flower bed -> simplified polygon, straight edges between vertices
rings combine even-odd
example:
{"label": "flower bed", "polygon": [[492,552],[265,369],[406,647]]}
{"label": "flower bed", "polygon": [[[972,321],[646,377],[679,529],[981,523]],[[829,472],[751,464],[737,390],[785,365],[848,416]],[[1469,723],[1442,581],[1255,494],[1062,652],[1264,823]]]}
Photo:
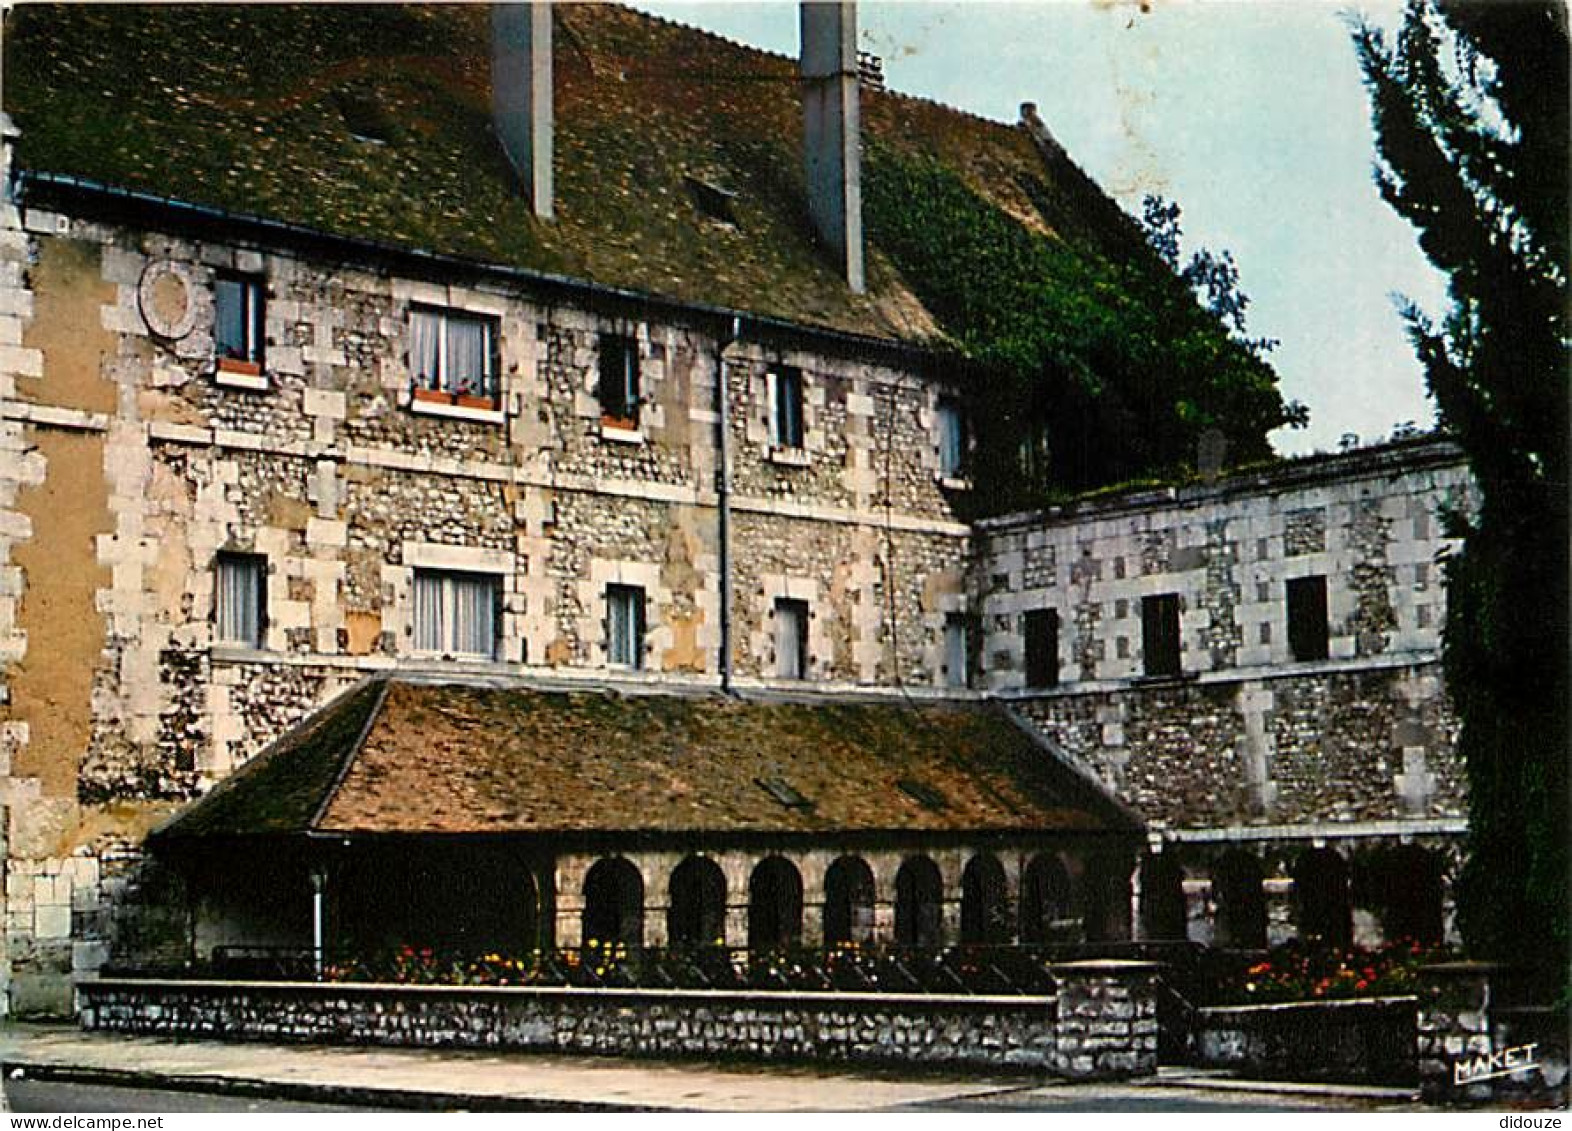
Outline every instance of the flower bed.
{"label": "flower bed", "polygon": [[1449,958],[1448,950],[1403,939],[1373,949],[1341,948],[1293,942],[1273,949],[1263,957],[1242,958],[1236,955],[1213,955],[1206,973],[1211,989],[1210,1004],[1256,1004],[1386,997],[1414,994],[1420,967]]}
{"label": "flower bed", "polygon": [[[970,946],[939,948],[872,947],[849,944],[830,948],[785,947],[751,951],[718,946],[693,948],[643,948],[593,942],[582,947],[474,954],[404,946],[388,952],[325,956],[323,980],[410,985],[503,986],[551,986],[852,992],[996,994],[1047,994],[1055,991],[1048,963],[1064,957],[1039,948]],[[184,973],[221,977],[300,979],[315,976],[315,957],[308,951],[221,947],[209,969]]]}

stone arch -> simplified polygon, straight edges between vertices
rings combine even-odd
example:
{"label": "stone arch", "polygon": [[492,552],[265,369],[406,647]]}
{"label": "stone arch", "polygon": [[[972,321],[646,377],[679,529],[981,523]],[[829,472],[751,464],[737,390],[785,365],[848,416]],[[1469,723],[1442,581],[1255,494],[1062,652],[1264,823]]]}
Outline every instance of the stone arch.
{"label": "stone arch", "polygon": [[1115,853],[1096,853],[1087,860],[1080,891],[1080,905],[1084,936],[1087,941],[1107,941],[1128,938],[1130,927],[1130,882],[1133,862],[1127,855]]}
{"label": "stone arch", "polygon": [[997,945],[1008,943],[1011,935],[1007,883],[1003,866],[993,854],[979,853],[968,862],[961,876],[960,937],[962,943]]}
{"label": "stone arch", "polygon": [[898,946],[937,946],[943,942],[943,885],[939,866],[924,854],[905,859],[896,875],[895,940]]}
{"label": "stone arch", "polygon": [[843,856],[836,859],[826,871],[824,881],[824,942],[826,946],[872,941],[874,924],[875,882],[872,869],[861,857]]}
{"label": "stone arch", "polygon": [[1031,858],[1023,873],[1020,897],[1020,938],[1023,943],[1042,943],[1058,941],[1071,929],[1066,926],[1073,918],[1073,890],[1070,876],[1061,860],[1053,853],[1039,853]]}
{"label": "stone arch", "polygon": [[1266,944],[1266,909],[1260,861],[1245,851],[1232,851],[1220,858],[1212,869],[1212,891],[1216,909],[1215,935],[1218,946],[1245,949],[1263,949]]}
{"label": "stone arch", "polygon": [[1372,850],[1363,860],[1357,877],[1359,902],[1375,911],[1380,920],[1382,937],[1389,943],[1406,938],[1426,945],[1442,942],[1444,922],[1445,865],[1440,853],[1414,845],[1399,845]]}
{"label": "stone arch", "polygon": [[1174,851],[1147,855],[1141,866],[1140,917],[1143,938],[1154,940],[1184,940],[1187,936],[1187,918],[1183,882],[1183,870]]}
{"label": "stone arch", "polygon": [[1317,848],[1300,853],[1292,870],[1294,902],[1299,937],[1305,941],[1318,940],[1340,948],[1349,946],[1352,935],[1352,920],[1347,865],[1340,854],[1330,848]]}
{"label": "stone arch", "polygon": [[780,856],[770,856],[761,861],[753,870],[749,886],[748,940],[750,949],[795,945],[800,943],[802,932],[803,885],[799,871],[791,862]]}
{"label": "stone arch", "polygon": [[704,856],[689,856],[673,870],[669,884],[669,905],[667,915],[667,936],[670,947],[692,948],[724,945],[727,887],[724,873],[716,862]]}
{"label": "stone arch", "polygon": [[599,859],[586,874],[583,887],[584,905],[582,921],[582,938],[585,945],[615,943],[633,946],[643,945],[644,883],[638,869],[629,861],[619,856]]}

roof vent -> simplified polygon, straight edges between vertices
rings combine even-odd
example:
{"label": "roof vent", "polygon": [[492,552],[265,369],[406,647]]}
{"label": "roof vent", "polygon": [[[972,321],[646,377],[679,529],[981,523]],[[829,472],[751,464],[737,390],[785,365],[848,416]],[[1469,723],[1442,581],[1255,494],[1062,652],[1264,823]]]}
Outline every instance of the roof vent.
{"label": "roof vent", "polygon": [[764,778],[756,778],[754,782],[785,808],[804,809],[813,807],[811,801],[778,775]]}
{"label": "roof vent", "polygon": [[897,787],[924,808],[934,811],[944,811],[947,807],[947,800],[940,792],[923,782],[908,777],[896,780]]}
{"label": "roof vent", "polygon": [[332,92],[331,98],[352,137],[358,141],[381,145],[392,144],[397,138],[397,124],[384,108],[380,99],[370,90],[358,89],[343,89]]}
{"label": "roof vent", "polygon": [[708,218],[735,227],[739,225],[733,205],[737,194],[694,175],[686,174],[684,180],[697,208]]}

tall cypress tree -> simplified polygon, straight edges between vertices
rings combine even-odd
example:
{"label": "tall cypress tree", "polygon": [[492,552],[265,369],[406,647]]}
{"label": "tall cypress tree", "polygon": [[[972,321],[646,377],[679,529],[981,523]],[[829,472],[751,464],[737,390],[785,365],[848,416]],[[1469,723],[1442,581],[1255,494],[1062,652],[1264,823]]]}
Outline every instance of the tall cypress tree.
{"label": "tall cypress tree", "polygon": [[1463,545],[1446,566],[1448,613],[1443,645],[1445,679],[1461,723],[1459,744],[1470,784],[1469,858],[1458,886],[1459,923],[1471,954],[1534,966],[1554,987],[1565,987],[1568,952],[1568,363],[1568,27],[1561,3],[1411,0],[1398,31],[1390,36],[1364,22],[1354,26],[1355,46],[1369,92],[1377,146],[1376,183],[1384,199],[1418,230],[1421,248],[1449,280],[1449,308],[1434,318],[1407,302],[1401,309],[1445,428],[1464,449],[1479,489],[1471,507],[1450,519]]}

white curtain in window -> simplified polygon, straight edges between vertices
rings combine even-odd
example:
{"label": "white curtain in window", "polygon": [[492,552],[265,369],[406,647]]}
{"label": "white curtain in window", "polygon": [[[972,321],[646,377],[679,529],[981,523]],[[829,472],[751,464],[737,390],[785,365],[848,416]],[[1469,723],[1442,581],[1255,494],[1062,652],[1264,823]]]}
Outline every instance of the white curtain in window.
{"label": "white curtain in window", "polygon": [[262,570],[260,561],[249,557],[223,556],[217,562],[215,625],[219,641],[261,647]]}
{"label": "white curtain in window", "polygon": [[634,642],[635,629],[633,604],[630,593],[625,589],[619,586],[609,588],[607,592],[608,640],[608,663],[617,666],[634,666],[635,651]]}
{"label": "white curtain in window", "polygon": [[444,651],[443,582],[441,575],[417,573],[414,580],[414,603],[415,609],[414,646],[417,651],[434,652]]}
{"label": "white curtain in window", "polygon": [[497,579],[482,575],[453,575],[451,579],[453,636],[452,649],[454,654],[492,658],[495,648],[495,600]]}
{"label": "white curtain in window", "polygon": [[802,646],[806,635],[803,606],[799,602],[782,600],[776,603],[776,634],[777,676],[784,678],[802,678],[805,672],[805,659]]}
{"label": "white curtain in window", "polygon": [[496,607],[499,578],[482,574],[426,572],[416,572],[414,582],[415,650],[454,656],[493,658],[497,640]]}
{"label": "white curtain in window", "polygon": [[440,359],[442,324],[441,315],[424,311],[413,311],[411,317],[411,368],[418,386],[424,388],[440,388]]}
{"label": "white curtain in window", "polygon": [[479,320],[462,318],[448,318],[447,323],[447,356],[448,368],[446,386],[449,392],[463,392],[480,397],[489,393],[486,384],[487,337],[485,324]]}
{"label": "white curtain in window", "polygon": [[941,403],[938,410],[938,417],[940,436],[940,451],[941,473],[947,476],[955,476],[960,474],[963,466],[963,454],[964,434],[960,412],[956,405]]}
{"label": "white curtain in window", "polygon": [[952,617],[945,625],[945,651],[946,683],[952,687],[963,687],[967,685],[967,644],[967,627],[964,620]]}

